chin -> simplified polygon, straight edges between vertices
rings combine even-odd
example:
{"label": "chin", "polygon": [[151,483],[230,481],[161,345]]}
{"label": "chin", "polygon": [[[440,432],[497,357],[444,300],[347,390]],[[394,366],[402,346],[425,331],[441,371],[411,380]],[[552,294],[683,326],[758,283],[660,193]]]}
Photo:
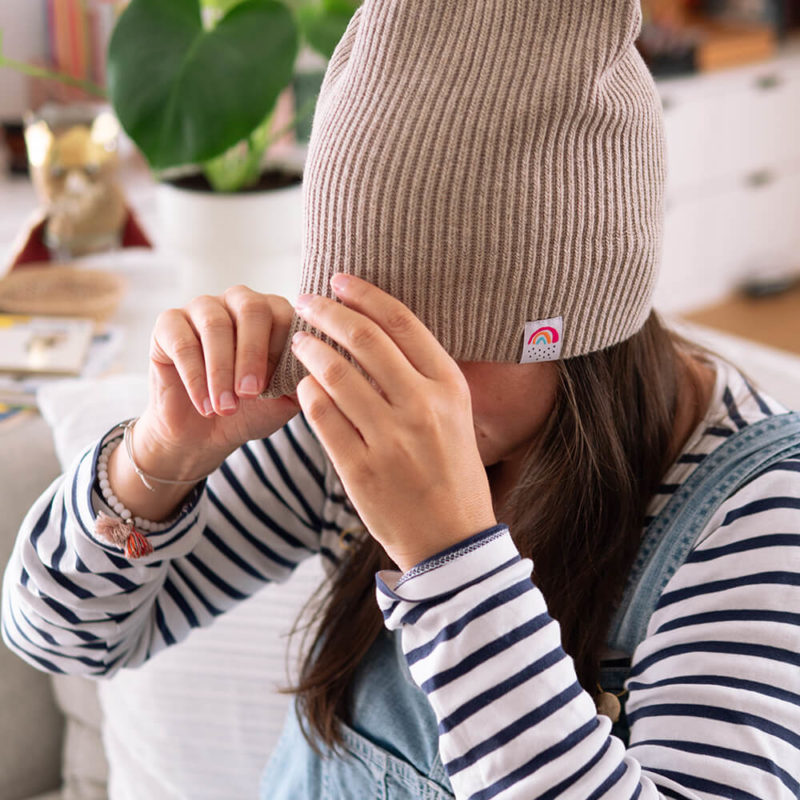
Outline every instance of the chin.
{"label": "chin", "polygon": [[487,468],[497,463],[501,460],[500,454],[498,454],[490,441],[483,432],[476,428],[476,443],[482,463]]}
{"label": "chin", "polygon": [[491,467],[499,463],[502,459],[500,455],[496,453],[488,453],[483,451],[483,449],[479,448],[479,453],[484,467],[487,468]]}

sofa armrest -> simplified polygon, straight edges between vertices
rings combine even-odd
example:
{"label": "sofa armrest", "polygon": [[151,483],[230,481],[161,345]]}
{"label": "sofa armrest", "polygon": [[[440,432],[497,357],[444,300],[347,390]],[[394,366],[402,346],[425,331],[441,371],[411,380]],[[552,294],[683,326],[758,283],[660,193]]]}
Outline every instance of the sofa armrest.
{"label": "sofa armrest", "polygon": [[[5,647],[0,646],[0,762],[0,797],[10,800],[20,800],[61,786],[61,753],[64,724],[64,718],[57,704],[49,675],[33,668]],[[5,569],[20,524],[25,514],[36,498],[59,473],[60,469],[54,453],[50,429],[40,417],[31,415],[9,421],[0,432],[3,452],[13,457],[4,458],[0,473],[0,506],[3,510],[0,520],[0,566]]]}

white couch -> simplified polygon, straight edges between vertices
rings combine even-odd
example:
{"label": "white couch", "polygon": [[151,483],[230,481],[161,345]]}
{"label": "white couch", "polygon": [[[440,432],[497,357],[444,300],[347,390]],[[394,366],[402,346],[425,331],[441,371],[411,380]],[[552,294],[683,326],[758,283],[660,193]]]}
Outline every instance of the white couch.
{"label": "white couch", "polygon": [[[98,682],[58,677],[53,679],[33,669],[4,648],[0,648],[0,799],[23,800],[50,790],[41,800],[96,800],[107,796],[114,800],[227,800],[256,797],[257,778],[281,725],[287,698],[275,690],[286,682],[284,636],[304,600],[320,578],[319,565],[311,561],[288,585],[268,588],[209,627],[193,633],[186,642],[163,653],[138,670],[124,671],[111,680]],[[118,420],[138,412],[144,395],[143,378],[121,377],[94,384],[68,383],[42,398],[43,410],[52,427],[59,456],[67,461],[79,447]],[[4,564],[20,521],[28,506],[60,470],[46,420],[34,418],[3,434],[4,460],[13,459],[13,470],[5,463],[0,534],[0,563]],[[790,407],[800,409],[800,358],[704,329],[686,326],[684,331],[732,359],[768,392]]]}

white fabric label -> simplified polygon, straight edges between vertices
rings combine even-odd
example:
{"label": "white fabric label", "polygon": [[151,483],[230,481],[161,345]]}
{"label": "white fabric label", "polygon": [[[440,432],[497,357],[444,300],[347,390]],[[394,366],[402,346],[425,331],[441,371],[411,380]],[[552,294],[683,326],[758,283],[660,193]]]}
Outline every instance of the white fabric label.
{"label": "white fabric label", "polygon": [[522,356],[519,363],[528,363],[558,360],[561,353],[563,337],[563,318],[559,317],[543,320],[526,322],[525,326]]}

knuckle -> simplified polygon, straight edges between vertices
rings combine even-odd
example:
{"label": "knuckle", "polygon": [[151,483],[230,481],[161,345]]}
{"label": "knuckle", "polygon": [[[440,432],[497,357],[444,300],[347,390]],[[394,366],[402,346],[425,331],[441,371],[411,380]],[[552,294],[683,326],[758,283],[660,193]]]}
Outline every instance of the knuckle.
{"label": "knuckle", "polygon": [[200,352],[200,345],[196,338],[192,336],[185,335],[176,337],[173,341],[171,349],[176,358],[181,359],[196,357]]}
{"label": "knuckle", "polygon": [[268,296],[268,311],[270,319],[287,328],[288,328],[294,315],[294,308],[286,298],[277,296]]}
{"label": "knuckle", "polygon": [[427,402],[418,401],[412,404],[410,411],[409,427],[419,434],[427,436],[432,436],[438,431],[441,425],[440,413],[435,407]]}
{"label": "knuckle", "polygon": [[196,322],[197,327],[202,335],[212,335],[220,333],[226,333],[232,328],[230,318],[225,314],[220,314],[211,312],[207,312],[200,315]]}
{"label": "knuckle", "polygon": [[391,334],[402,335],[410,333],[414,325],[414,320],[411,314],[407,310],[400,308],[390,309],[387,315],[385,322],[386,328]]}
{"label": "knuckle", "polygon": [[260,314],[269,313],[270,309],[269,301],[267,296],[260,294],[245,286],[241,285],[228,290],[224,298],[227,305],[234,310],[239,315]]}
{"label": "knuckle", "polygon": [[157,317],[157,323],[170,323],[175,321],[178,319],[183,318],[183,310],[175,307],[163,310]]}
{"label": "knuckle", "polygon": [[314,422],[318,422],[324,419],[329,410],[329,404],[327,400],[319,396],[316,397],[310,402],[306,413],[310,421]]}
{"label": "knuckle", "polygon": [[232,376],[233,372],[229,365],[221,364],[216,364],[214,365],[210,365],[207,369],[208,378],[212,384],[219,384],[230,380]]}
{"label": "knuckle", "polygon": [[155,338],[169,337],[170,332],[185,325],[186,320],[183,310],[176,308],[171,308],[165,310],[158,314],[152,333]]}
{"label": "knuckle", "polygon": [[237,348],[237,355],[242,361],[247,362],[264,361],[267,356],[267,348],[265,342],[263,345],[256,342],[241,342]]}
{"label": "knuckle", "polygon": [[349,470],[357,482],[362,485],[367,485],[373,476],[373,469],[368,461],[361,459],[357,459],[350,463]]}
{"label": "knuckle", "polygon": [[243,316],[259,316],[268,315],[271,313],[269,304],[265,297],[252,293],[250,293],[242,297],[238,305],[238,313]]}
{"label": "knuckle", "polygon": [[322,373],[322,377],[325,384],[329,386],[334,386],[338,385],[344,381],[347,375],[348,369],[348,365],[342,361],[336,360],[325,366]]}
{"label": "knuckle", "polygon": [[223,297],[226,299],[239,297],[253,291],[243,284],[237,284],[227,288],[223,293]]}
{"label": "knuckle", "polygon": [[194,371],[184,378],[184,384],[190,395],[195,397],[202,398],[207,394],[207,385],[205,375],[196,371]]}
{"label": "knuckle", "polygon": [[219,304],[219,299],[207,294],[203,294],[193,297],[186,306],[187,309],[203,309]]}
{"label": "knuckle", "polygon": [[346,332],[346,339],[349,345],[355,348],[368,348],[374,345],[378,337],[377,330],[374,326],[359,322],[350,325]]}

